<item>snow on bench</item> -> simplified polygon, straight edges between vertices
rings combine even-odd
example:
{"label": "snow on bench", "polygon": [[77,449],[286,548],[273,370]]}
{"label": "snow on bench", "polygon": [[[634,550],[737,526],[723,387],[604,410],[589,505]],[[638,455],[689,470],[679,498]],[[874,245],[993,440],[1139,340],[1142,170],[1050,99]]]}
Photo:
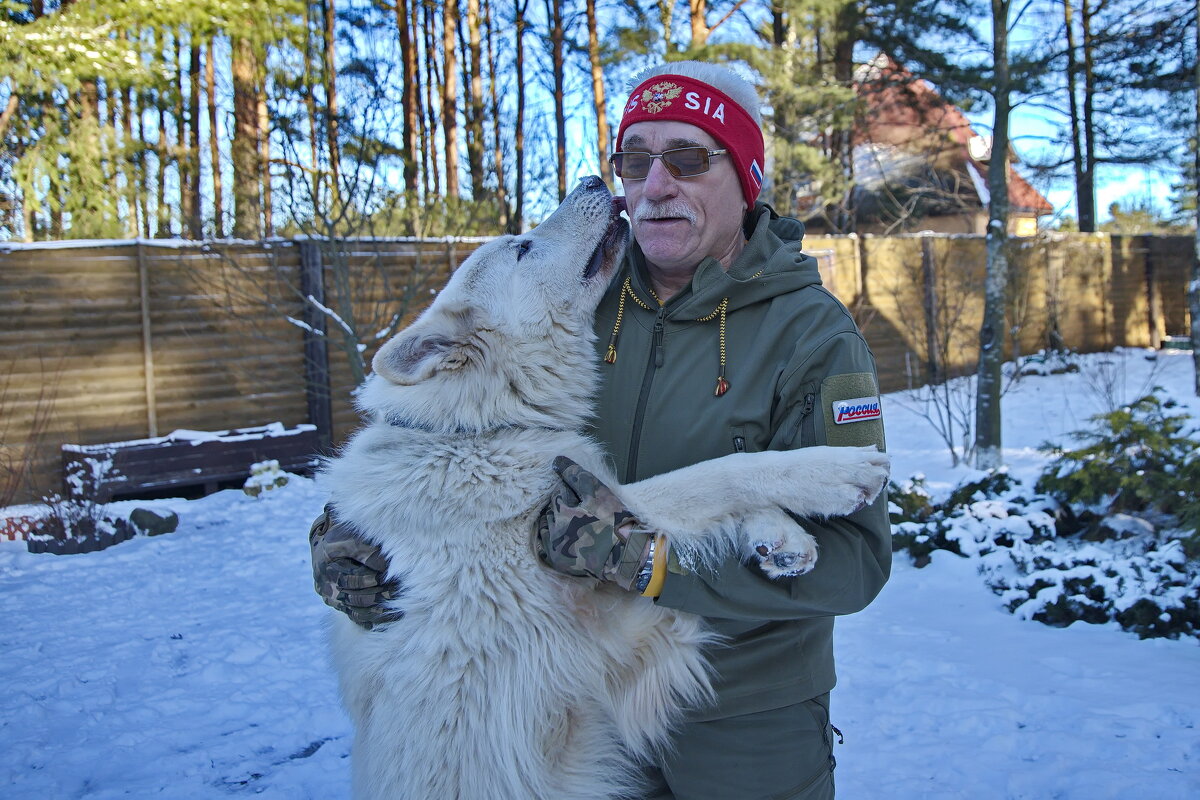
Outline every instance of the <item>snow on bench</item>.
{"label": "snow on bench", "polygon": [[225,483],[246,480],[253,464],[269,460],[278,461],[281,469],[289,472],[310,473],[317,466],[319,445],[316,426],[304,423],[288,429],[276,422],[267,425],[214,432],[179,430],[165,436],[132,441],[85,445],[64,444],[62,448],[64,493],[67,497],[101,503],[142,494],[202,487],[205,495],[215,491]]}

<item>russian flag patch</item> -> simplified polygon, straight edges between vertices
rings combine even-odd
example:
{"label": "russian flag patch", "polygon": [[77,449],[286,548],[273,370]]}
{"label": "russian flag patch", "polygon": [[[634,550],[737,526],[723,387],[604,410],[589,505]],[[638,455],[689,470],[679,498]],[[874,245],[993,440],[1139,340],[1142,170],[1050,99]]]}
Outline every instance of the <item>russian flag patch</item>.
{"label": "russian flag patch", "polygon": [[756,185],[761,186],[763,181],[763,172],[756,159],[752,161],[749,168],[751,176],[755,179]]}
{"label": "russian flag patch", "polygon": [[880,397],[865,397],[832,402],[832,410],[835,423],[839,425],[868,420],[882,419]]}

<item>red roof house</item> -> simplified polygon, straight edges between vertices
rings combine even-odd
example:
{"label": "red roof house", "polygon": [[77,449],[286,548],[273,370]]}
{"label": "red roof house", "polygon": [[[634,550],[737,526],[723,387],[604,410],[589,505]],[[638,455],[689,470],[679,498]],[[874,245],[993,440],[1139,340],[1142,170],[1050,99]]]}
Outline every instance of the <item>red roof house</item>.
{"label": "red roof house", "polygon": [[[856,229],[861,232],[888,233],[928,230],[951,233],[985,233],[988,214],[987,174],[994,161],[989,137],[978,136],[962,112],[939,95],[931,86],[881,54],[856,72],[856,89],[865,109],[852,141],[854,183],[850,202],[856,213]],[[1037,231],[1037,218],[1054,213],[1048,201],[1012,167],[1018,160],[1011,150],[1004,161],[1009,172],[1009,230],[1012,235],[1031,235]],[[807,205],[807,224],[815,233],[823,229],[822,219],[827,210],[817,198],[801,189],[798,200],[802,213]]]}

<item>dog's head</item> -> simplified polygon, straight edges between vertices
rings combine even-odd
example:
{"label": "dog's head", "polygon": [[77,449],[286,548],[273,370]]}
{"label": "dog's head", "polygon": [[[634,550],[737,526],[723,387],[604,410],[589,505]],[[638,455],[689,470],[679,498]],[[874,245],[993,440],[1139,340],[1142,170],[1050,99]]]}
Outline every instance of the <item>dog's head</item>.
{"label": "dog's head", "polygon": [[447,431],[487,429],[506,425],[574,428],[588,411],[595,380],[592,324],[596,307],[624,249],[629,229],[602,180],[586,177],[551,216],[527,235],[501,237],[480,247],[455,272],[433,303],[415,322],[384,345],[373,359],[373,374],[360,395],[360,405],[367,411],[408,420],[421,427]]}

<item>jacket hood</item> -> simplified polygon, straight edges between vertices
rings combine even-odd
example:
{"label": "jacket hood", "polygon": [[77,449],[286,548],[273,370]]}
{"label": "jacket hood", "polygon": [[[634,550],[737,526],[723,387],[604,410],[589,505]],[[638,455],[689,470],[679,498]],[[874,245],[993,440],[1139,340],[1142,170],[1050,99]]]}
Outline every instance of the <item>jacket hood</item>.
{"label": "jacket hood", "polygon": [[[727,297],[730,310],[768,299],[803,287],[821,284],[816,259],[801,252],[805,228],[799,220],[778,215],[767,203],[758,203],[753,211],[747,214],[744,224],[747,241],[745,247],[727,271],[712,257],[705,258],[698,267],[689,288],[666,303],[671,318],[698,318],[710,313]],[[635,241],[631,246],[634,265],[632,283],[636,292],[647,299],[651,298],[643,256]]]}

